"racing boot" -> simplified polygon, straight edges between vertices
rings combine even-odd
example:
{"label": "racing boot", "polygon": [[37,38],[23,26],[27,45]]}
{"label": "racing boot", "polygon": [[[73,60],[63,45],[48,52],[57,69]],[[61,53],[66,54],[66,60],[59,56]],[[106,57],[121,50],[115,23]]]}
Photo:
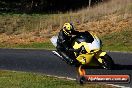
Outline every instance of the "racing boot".
{"label": "racing boot", "polygon": [[62,59],[63,57],[56,51],[52,51],[52,53]]}
{"label": "racing boot", "polygon": [[80,65],[78,61],[76,60],[70,59],[66,54],[62,52],[52,51],[52,53],[60,58],[66,62],[66,63],[74,66],[77,67]]}
{"label": "racing boot", "polygon": [[62,55],[64,62],[65,60],[67,64],[73,65],[74,64],[74,60],[70,59],[65,53],[61,52],[61,57]]}
{"label": "racing boot", "polygon": [[76,60],[70,58],[70,57],[67,56],[65,57],[64,58],[67,64],[77,67],[81,66],[80,65],[80,63]]}
{"label": "racing boot", "polygon": [[72,64],[73,62],[73,60],[69,59],[69,58],[66,54],[62,52],[52,51],[54,55],[58,56],[60,58],[66,62],[68,64]]}

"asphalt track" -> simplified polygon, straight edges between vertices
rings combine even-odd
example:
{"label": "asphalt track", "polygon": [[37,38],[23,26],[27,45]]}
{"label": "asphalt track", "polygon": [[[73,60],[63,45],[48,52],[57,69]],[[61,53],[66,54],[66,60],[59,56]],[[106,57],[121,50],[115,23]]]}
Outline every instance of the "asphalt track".
{"label": "asphalt track", "polygon": [[[20,71],[35,72],[39,73],[38,72],[48,75],[60,76],[65,77],[76,78],[77,72],[75,67],[72,67],[68,65],[63,61],[59,58],[52,54],[52,52],[48,50],[42,50],[24,49],[0,49],[0,69],[3,70],[11,70]],[[108,52],[108,53],[113,59],[116,65],[115,69],[113,70],[107,70],[100,68],[91,68],[87,69],[87,74],[130,74],[131,76],[132,72],[132,53],[126,53],[112,52]],[[132,88],[132,82],[124,84],[116,84],[114,85],[118,85]],[[131,78],[132,80],[132,75]]]}

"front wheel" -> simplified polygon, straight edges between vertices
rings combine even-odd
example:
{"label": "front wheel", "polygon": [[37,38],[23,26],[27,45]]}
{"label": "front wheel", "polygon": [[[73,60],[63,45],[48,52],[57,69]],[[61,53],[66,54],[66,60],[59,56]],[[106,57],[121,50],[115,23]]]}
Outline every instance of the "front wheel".
{"label": "front wheel", "polygon": [[81,84],[82,85],[86,83],[86,78],[83,76],[78,77],[76,79],[77,83]]}
{"label": "front wheel", "polygon": [[102,62],[101,66],[106,69],[111,70],[109,69],[113,69],[114,65],[114,62],[110,56],[106,54],[106,55],[101,57],[102,61]]}

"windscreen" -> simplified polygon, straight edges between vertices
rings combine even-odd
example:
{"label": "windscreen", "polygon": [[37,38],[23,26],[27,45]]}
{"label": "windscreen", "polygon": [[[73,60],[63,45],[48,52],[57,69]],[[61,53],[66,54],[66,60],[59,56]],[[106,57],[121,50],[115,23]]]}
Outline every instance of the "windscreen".
{"label": "windscreen", "polygon": [[94,40],[93,36],[88,32],[82,32],[77,36],[76,41],[76,42],[80,43],[83,42],[92,43]]}

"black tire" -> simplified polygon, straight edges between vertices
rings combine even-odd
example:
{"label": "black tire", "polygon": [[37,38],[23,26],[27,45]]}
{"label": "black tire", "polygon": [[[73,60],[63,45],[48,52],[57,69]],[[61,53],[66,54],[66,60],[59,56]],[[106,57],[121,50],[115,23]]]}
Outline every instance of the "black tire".
{"label": "black tire", "polygon": [[78,82],[81,86],[82,85],[86,83],[86,78],[83,76],[79,77],[76,78],[77,84]]}
{"label": "black tire", "polygon": [[86,78],[84,76],[80,77],[80,81],[79,79],[80,83],[81,84],[87,83],[86,82]]}
{"label": "black tire", "polygon": [[109,70],[113,69],[115,64],[114,63],[114,62],[110,56],[106,54],[106,55],[101,57],[103,61],[103,63],[101,65],[102,67],[108,70]]}

